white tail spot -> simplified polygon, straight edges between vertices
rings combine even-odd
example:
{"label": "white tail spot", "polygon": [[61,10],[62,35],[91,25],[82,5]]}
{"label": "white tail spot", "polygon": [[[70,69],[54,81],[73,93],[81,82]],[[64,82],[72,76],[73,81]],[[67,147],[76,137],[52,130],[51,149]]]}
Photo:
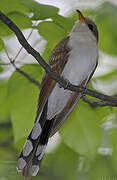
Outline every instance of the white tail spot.
{"label": "white tail spot", "polygon": [[36,152],[36,157],[37,155],[38,157],[39,153],[40,155],[43,149],[44,145],[38,145]]}
{"label": "white tail spot", "polygon": [[41,153],[38,157],[38,160],[41,160],[42,159],[45,152],[46,146],[47,145],[44,145]]}
{"label": "white tail spot", "polygon": [[17,170],[20,171],[26,166],[26,161],[22,158],[20,158],[18,159]]}
{"label": "white tail spot", "polygon": [[31,138],[34,140],[38,138],[42,131],[42,129],[39,123],[37,122],[36,122],[32,131]]}
{"label": "white tail spot", "polygon": [[23,156],[28,156],[33,149],[33,146],[31,141],[29,140],[28,139],[24,145],[23,152]]}
{"label": "white tail spot", "polygon": [[33,165],[31,169],[31,174],[32,176],[36,176],[39,170],[39,166],[37,165]]}

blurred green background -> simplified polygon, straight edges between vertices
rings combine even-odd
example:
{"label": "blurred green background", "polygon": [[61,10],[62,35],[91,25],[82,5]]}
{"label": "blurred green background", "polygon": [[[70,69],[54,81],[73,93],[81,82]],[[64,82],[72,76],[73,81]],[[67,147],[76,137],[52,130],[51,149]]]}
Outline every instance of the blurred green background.
{"label": "blurred green background", "polygon": [[[92,107],[81,100],[66,122],[60,130],[49,142],[47,149],[39,174],[35,177],[30,179],[47,180],[101,180],[105,178],[111,180],[117,180],[117,108],[107,107]],[[48,59],[52,50],[58,42],[69,34],[75,22],[78,18],[75,9],[79,9],[83,12],[84,16],[88,16],[95,21],[99,31],[99,44],[100,54],[98,67],[92,79],[89,84],[89,88],[110,95],[117,95],[117,3],[113,1],[94,0],[89,0],[70,1],[72,6],[65,16],[61,15],[59,8],[54,6],[41,4],[32,0],[5,0],[0,2],[0,10],[2,11],[17,24],[31,44],[35,48],[40,52],[45,60],[49,60]],[[20,173],[16,172],[16,165],[18,156],[29,133],[32,129],[36,114],[37,106],[37,101],[39,93],[39,88],[17,72],[15,70],[9,60],[10,59],[15,60],[15,64],[35,79],[41,82],[43,70],[37,62],[23,50],[20,50],[20,46],[14,34],[0,21],[0,180],[14,180],[23,179]]]}

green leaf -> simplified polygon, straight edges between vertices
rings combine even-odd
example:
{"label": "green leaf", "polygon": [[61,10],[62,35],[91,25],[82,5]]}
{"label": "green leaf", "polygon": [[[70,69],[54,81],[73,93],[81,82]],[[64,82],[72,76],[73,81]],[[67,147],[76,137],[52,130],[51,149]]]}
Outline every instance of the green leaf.
{"label": "green leaf", "polygon": [[8,103],[7,98],[7,82],[0,82],[0,121],[3,120],[4,120],[8,119],[9,115]]}
{"label": "green leaf", "polygon": [[75,151],[84,156],[92,160],[95,158],[97,151],[97,149],[100,143],[101,137],[100,119],[94,109],[89,106],[81,101],[80,101],[74,110],[71,115],[65,123],[60,133],[65,143]]}
{"label": "green leaf", "polygon": [[9,139],[11,139],[13,135],[11,127],[7,127],[7,125],[4,129],[3,126],[0,130],[0,142],[4,142],[8,140]]}
{"label": "green leaf", "polygon": [[[15,143],[16,143],[20,140],[26,138],[29,134],[33,126],[34,121],[36,116],[37,106],[38,97],[39,93],[39,90],[35,85],[31,84],[26,85],[28,86],[23,87],[16,92],[13,98],[13,95],[12,98],[9,98],[9,102],[11,102],[11,118],[13,127],[14,137]],[[20,84],[19,85],[20,87]]]}
{"label": "green leaf", "polygon": [[[1,65],[0,66],[0,74],[3,70],[3,69]],[[1,60],[0,62],[1,64]]]}
{"label": "green leaf", "polygon": [[22,4],[24,4],[28,9],[29,7],[30,11],[34,13],[34,15],[32,19],[35,20],[41,20],[53,17],[54,16],[57,14],[59,9],[53,6],[41,4],[33,0],[27,0],[29,1],[25,0],[21,0]]}
{"label": "green leaf", "polygon": [[46,60],[48,60],[50,55],[52,51],[56,45],[58,43],[69,34],[72,28],[74,23],[76,20],[76,19],[69,17],[71,18],[67,18],[57,14],[56,15],[52,17],[53,22],[47,21],[43,22],[38,25],[38,29],[41,36],[42,36],[47,40],[47,44],[45,50],[43,54],[43,58]]}
{"label": "green leaf", "polygon": [[72,18],[67,18],[57,14],[56,16],[52,17],[53,22],[57,24],[63,28],[66,32],[68,34],[69,34],[75,22]]}
{"label": "green leaf", "polygon": [[0,74],[3,70],[3,69],[0,65]]}
{"label": "green leaf", "polygon": [[[15,93],[18,93],[16,92],[23,88],[26,87],[32,83],[26,78],[26,77],[19,73],[20,72],[15,71],[10,78],[8,82],[8,96],[11,97],[9,96],[14,96]],[[36,80],[40,82],[42,78],[42,70],[40,65],[38,64],[29,64],[22,66],[20,69],[28,74]]]}
{"label": "green leaf", "polygon": [[1,147],[0,150],[0,154],[1,158],[0,163],[1,168],[0,169],[0,176],[2,177],[6,177],[7,179],[11,179],[9,178],[12,174],[14,168],[15,168],[14,164],[15,166],[14,162],[15,162],[14,154],[15,154],[13,150],[13,147],[11,151],[10,147],[7,146],[7,148]]}
{"label": "green leaf", "polygon": [[[29,28],[32,27],[32,23],[29,17],[19,12],[13,12],[6,15],[21,29]],[[7,36],[13,33],[4,23],[0,22],[0,36],[2,37],[3,36]]]}
{"label": "green leaf", "polygon": [[100,120],[104,120],[102,119],[105,118],[112,114],[112,107],[106,106],[104,107],[100,107],[94,108],[94,109],[98,116]]}
{"label": "green leaf", "polygon": [[32,23],[30,18],[26,15],[23,14],[19,12],[12,12],[8,14],[8,17],[21,29],[31,28],[32,27]]}
{"label": "green leaf", "polygon": [[97,77],[96,79],[107,81],[105,80],[111,80],[109,79],[116,78],[117,76],[117,70],[115,70],[113,71],[108,73],[104,75]]}
{"label": "green leaf", "polygon": [[45,22],[41,22],[38,26],[38,28],[40,35],[44,37],[44,40],[45,38],[48,42],[49,40],[49,43],[55,44],[59,42],[62,38],[66,36],[66,34],[65,30],[58,25],[53,22],[47,21],[43,21]]}
{"label": "green leaf", "polygon": [[45,50],[43,56],[44,59],[48,59],[49,56],[51,52],[58,42],[60,42],[60,40],[61,40],[65,37],[67,36],[66,30],[61,27],[61,26],[54,23],[55,22],[46,21],[45,22],[41,22],[38,26],[38,29],[41,36],[44,36],[42,37],[48,41],[48,42]]}
{"label": "green leaf", "polygon": [[[30,82],[27,78],[15,71],[9,80],[8,85],[8,94],[10,107],[11,117],[12,122],[13,126],[14,135],[15,143],[19,142],[18,141],[27,137],[33,125],[35,118],[36,114],[38,97],[39,93],[39,88],[34,84]],[[27,73],[35,79],[40,81],[42,77],[42,70],[39,64],[30,64],[28,65],[23,65],[25,66],[21,67],[21,70]]]}
{"label": "green leaf", "polygon": [[51,43],[48,42],[46,45],[46,47],[43,54],[43,58],[45,61],[49,61],[48,60],[51,54],[53,49],[54,49],[55,45],[53,44],[52,46]]}
{"label": "green leaf", "polygon": [[89,11],[89,14],[95,16],[95,21],[97,25],[99,32],[99,46],[101,50],[105,52],[113,55],[117,55],[117,47],[116,49],[117,41],[117,35],[116,31],[117,27],[117,7],[116,5],[109,2],[105,2],[98,8],[93,11]]}
{"label": "green leaf", "polygon": [[[0,51],[2,51],[4,47],[4,43],[2,39],[0,39]],[[0,70],[0,72],[1,72],[1,71]]]}
{"label": "green leaf", "polygon": [[27,6],[26,8],[23,4],[21,4],[20,0],[9,0],[11,1],[7,0],[4,0],[0,2],[0,10],[4,12],[3,13],[7,14],[7,13],[15,11],[20,11],[18,12],[24,13],[28,12]]}
{"label": "green leaf", "polygon": [[72,149],[67,146],[63,143],[61,143],[52,153],[46,154],[44,159],[43,160],[43,165],[40,172],[40,174],[42,170],[42,173],[45,169],[45,173],[47,170],[49,178],[47,179],[58,180],[65,180],[65,179],[69,180],[73,180],[77,179],[77,174],[78,162],[78,158],[79,158],[78,154],[73,151],[72,150]]}
{"label": "green leaf", "polygon": [[112,129],[111,128],[110,132],[109,136],[110,134],[109,138],[111,139],[109,139],[111,143],[112,153],[112,157],[111,155],[112,159],[111,161],[113,165],[113,169],[117,172],[117,167],[116,169],[117,165],[117,145],[116,141],[117,137],[117,110],[115,116],[115,121],[113,125],[114,125]]}
{"label": "green leaf", "polygon": [[89,178],[91,180],[96,180],[101,179],[99,180],[104,179],[113,179],[113,177],[116,177],[116,170],[115,172],[112,165],[112,161],[111,157],[107,156],[98,156],[97,158],[92,164],[90,168],[90,171],[88,172]]}

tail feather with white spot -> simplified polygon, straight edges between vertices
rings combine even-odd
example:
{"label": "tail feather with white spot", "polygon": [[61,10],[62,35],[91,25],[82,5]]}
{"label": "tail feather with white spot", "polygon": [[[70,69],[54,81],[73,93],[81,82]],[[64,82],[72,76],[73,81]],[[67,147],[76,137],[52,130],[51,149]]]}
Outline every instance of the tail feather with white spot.
{"label": "tail feather with white spot", "polygon": [[[45,151],[48,140],[50,133],[53,121],[54,120],[51,120],[43,119],[43,123],[42,120],[42,118],[40,122],[40,120],[35,122],[34,128],[32,130],[25,144],[22,152],[21,153],[20,158],[19,156],[17,167],[18,171],[22,172],[22,175],[26,178],[28,178],[32,176],[36,176],[40,168],[41,162],[43,158]],[[42,112],[41,118],[45,116]]]}

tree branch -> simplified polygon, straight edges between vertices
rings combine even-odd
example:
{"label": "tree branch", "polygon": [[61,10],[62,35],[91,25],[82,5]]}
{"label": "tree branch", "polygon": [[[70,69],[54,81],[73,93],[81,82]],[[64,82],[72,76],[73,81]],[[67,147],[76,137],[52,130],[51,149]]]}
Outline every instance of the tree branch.
{"label": "tree branch", "polygon": [[[15,65],[15,62],[16,58],[15,58],[12,60],[9,55],[6,48],[4,47],[6,54],[10,62],[10,64],[14,67],[16,71],[25,77],[31,82],[38,86],[40,88],[41,85],[40,82],[37,81],[28,74],[20,69]],[[18,53],[18,55],[21,51],[21,48]],[[17,55],[16,56],[17,58]]]}
{"label": "tree branch", "polygon": [[117,105],[114,104],[110,102],[94,101],[89,99],[84,96],[82,96],[82,100],[87,103],[93,108],[98,107],[102,107],[107,106],[116,107]]}
{"label": "tree branch", "polygon": [[16,35],[20,43],[26,51],[34,57],[37,61],[44,69],[48,75],[58,82],[62,88],[67,89],[73,91],[78,92],[89,95],[91,96],[107,102],[112,103],[112,106],[117,106],[117,97],[104,95],[104,94],[91,90],[84,87],[76,86],[69,83],[61,77],[52,71],[50,67],[43,59],[39,53],[34,49],[31,46],[27,41],[22,33],[18,27],[6,16],[1,12],[0,13],[0,18],[4,24],[6,24]]}
{"label": "tree branch", "polygon": [[11,65],[11,63],[0,63],[1,66],[7,66]]}
{"label": "tree branch", "polygon": [[17,72],[18,72],[25,77],[31,82],[38,86],[40,88],[41,85],[40,82],[39,82],[33,78],[28,74],[23,71],[17,67],[16,66],[14,63],[13,65],[15,68]]}
{"label": "tree branch", "polygon": [[[23,48],[23,45],[19,50],[14,59],[14,63],[21,52]],[[27,42],[28,41],[33,32],[34,29],[32,28],[27,38]]]}

